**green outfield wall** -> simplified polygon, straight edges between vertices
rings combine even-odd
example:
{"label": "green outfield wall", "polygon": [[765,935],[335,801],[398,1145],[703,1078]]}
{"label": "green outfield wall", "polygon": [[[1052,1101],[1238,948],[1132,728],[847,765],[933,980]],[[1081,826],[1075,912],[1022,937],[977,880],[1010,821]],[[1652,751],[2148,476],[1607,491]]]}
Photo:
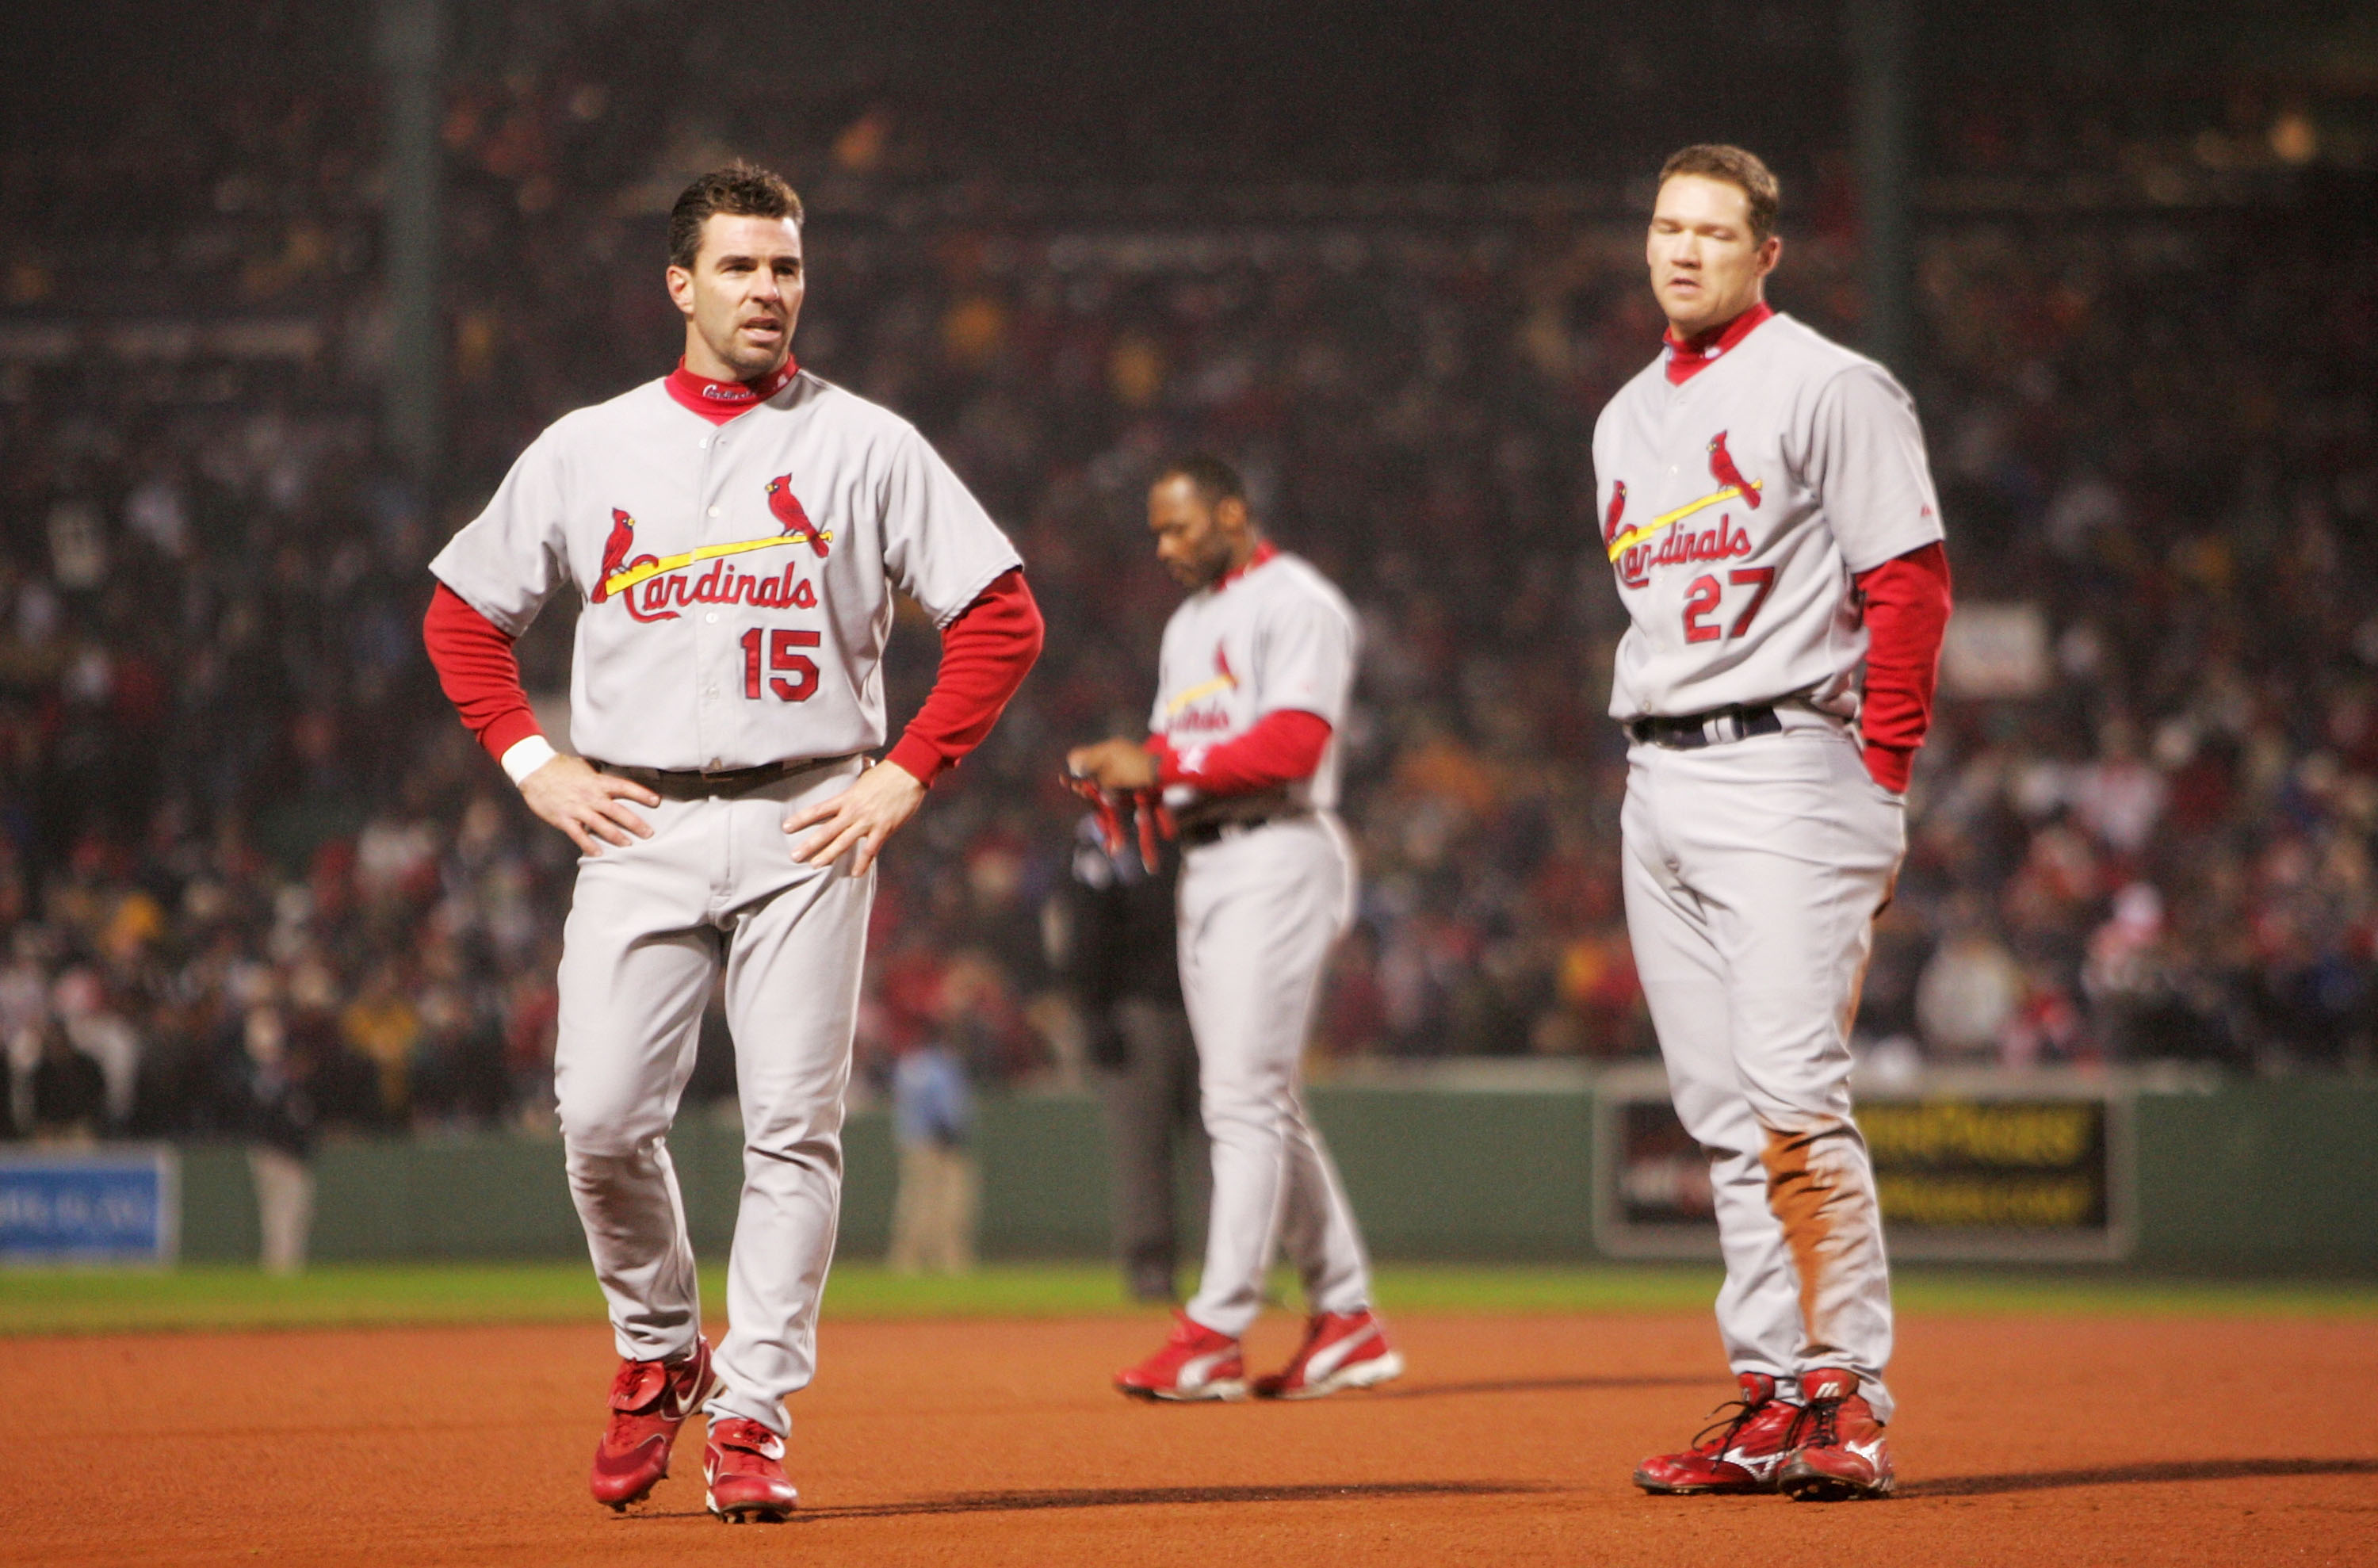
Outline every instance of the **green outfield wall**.
{"label": "green outfield wall", "polygon": [[[2378,1274],[2378,1087],[2351,1080],[2302,1080],[2132,1096],[2133,1265],[2183,1271]],[[1597,1257],[1592,1222],[1593,1105],[1591,1091],[1473,1091],[1327,1086],[1310,1095],[1376,1255],[1392,1260],[1579,1260]],[[327,1144],[320,1153],[314,1255],[322,1260],[569,1257],[583,1248],[564,1183],[560,1145],[551,1138],[487,1135]],[[1105,1149],[1093,1102],[1079,1095],[1015,1095],[982,1104],[977,1147],[983,1185],[982,1252],[991,1258],[1099,1257],[1107,1248]],[[196,1144],[183,1150],[182,1257],[196,1261],[254,1258],[258,1228],[244,1150]],[[728,1240],[740,1178],[739,1133],[729,1122],[689,1116],[670,1139],[698,1248],[715,1253]],[[856,1114],[848,1128],[842,1250],[854,1257],[881,1255],[889,1232],[896,1164],[885,1116]]]}

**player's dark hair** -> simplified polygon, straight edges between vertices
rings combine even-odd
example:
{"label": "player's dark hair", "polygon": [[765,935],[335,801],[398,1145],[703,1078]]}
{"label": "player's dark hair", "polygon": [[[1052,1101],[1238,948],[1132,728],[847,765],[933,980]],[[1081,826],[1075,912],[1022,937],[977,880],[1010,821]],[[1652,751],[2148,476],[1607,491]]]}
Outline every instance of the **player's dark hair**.
{"label": "player's dark hair", "polygon": [[1158,473],[1150,484],[1159,484],[1176,477],[1186,478],[1208,509],[1226,500],[1238,500],[1243,504],[1247,494],[1241,476],[1232,465],[1207,452],[1195,452],[1172,458]]}
{"label": "player's dark hair", "polygon": [[679,197],[671,211],[668,234],[669,265],[691,271],[695,265],[706,220],[716,214],[791,219],[799,227],[804,216],[801,201],[788,183],[774,172],[739,159],[725,167],[702,175]]}
{"label": "player's dark hair", "polygon": [[1780,187],[1773,174],[1759,156],[1742,148],[1725,144],[1695,144],[1672,154],[1663,165],[1659,177],[1661,185],[1676,175],[1697,175],[1734,185],[1745,193],[1754,244],[1762,244],[1775,233],[1780,212]]}

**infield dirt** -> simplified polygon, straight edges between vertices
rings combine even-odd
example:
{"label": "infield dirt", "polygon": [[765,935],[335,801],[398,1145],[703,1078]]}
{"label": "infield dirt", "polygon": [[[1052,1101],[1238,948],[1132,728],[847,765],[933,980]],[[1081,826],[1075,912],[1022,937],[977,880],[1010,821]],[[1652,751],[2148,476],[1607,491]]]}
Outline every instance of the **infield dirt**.
{"label": "infield dirt", "polygon": [[[673,1475],[640,1510],[617,1517],[588,1501],[583,1483],[613,1361],[603,1328],[508,1327],[18,1340],[10,1345],[18,1411],[0,1501],[0,1563],[1030,1563],[1045,1568],[1314,1563],[1844,1563],[1868,1568],[1977,1563],[2367,1562],[2378,1559],[2378,1447],[2358,1393],[2378,1384],[2378,1338],[2367,1321],[1926,1316],[1903,1323],[1893,1441],[1904,1494],[1888,1502],[1823,1506],[1770,1498],[1651,1500],[1627,1484],[1638,1458],[1687,1439],[1729,1389],[1705,1314],[1555,1317],[1416,1315],[1393,1322],[1413,1369],[1391,1388],[1302,1405],[1146,1406],[1115,1396],[1106,1379],[1160,1338],[1161,1320],[827,1323],[818,1385],[797,1398],[790,1468],[805,1504],[789,1525],[726,1527],[702,1513],[699,1422],[681,1434]],[[1250,1341],[1258,1369],[1286,1357],[1296,1324],[1275,1313]]]}

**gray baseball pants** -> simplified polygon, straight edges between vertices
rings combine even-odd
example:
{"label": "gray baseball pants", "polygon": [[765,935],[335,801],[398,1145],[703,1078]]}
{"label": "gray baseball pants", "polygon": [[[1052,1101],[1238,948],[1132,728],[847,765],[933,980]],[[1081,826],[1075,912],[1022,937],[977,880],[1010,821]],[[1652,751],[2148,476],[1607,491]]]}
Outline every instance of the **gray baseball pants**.
{"label": "gray baseball pants", "polygon": [[815,1320],[835,1239],[843,1165],[840,1138],[874,875],[850,876],[847,859],[824,869],[796,865],[782,824],[792,809],[842,790],[863,766],[854,758],[728,798],[710,798],[643,808],[654,836],[582,858],[560,964],[555,1088],[570,1188],[623,1357],[665,1360],[691,1351],[701,1323],[693,1252],[666,1139],[694,1061],[702,1012],[723,970],[745,1141],[744,1178],[729,1262],[727,1333],[714,1359],[724,1386],[706,1409],[788,1431],[784,1397],[808,1385],[815,1370]]}
{"label": "gray baseball pants", "polygon": [[1786,1397],[1796,1398],[1800,1372],[1836,1366],[1856,1372],[1879,1419],[1889,1420],[1893,1404],[1881,1377],[1892,1350],[1892,1321],[1880,1215],[1868,1153],[1851,1114],[1849,1038],[1877,915],[1887,899],[1904,848],[1904,804],[1870,779],[1847,726],[1814,712],[1784,709],[1784,731],[1685,751],[1635,744],[1622,817],[1624,889],[1631,943],[1681,1124],[1707,1151],[1726,1276],[1715,1311],[1733,1369],[1775,1377]]}
{"label": "gray baseball pants", "polygon": [[1242,1336],[1261,1310],[1265,1273],[1276,1250],[1283,1250],[1299,1272],[1311,1310],[1347,1313],[1369,1305],[1369,1264],[1338,1173],[1301,1100],[1300,1067],[1327,956],[1351,919],[1354,863],[1341,827],[1325,813],[1242,828],[1183,852],[1178,896],[1183,991],[1198,1054],[1201,1115],[1211,1144],[1213,1198],[1201,1286],[1184,1310],[1193,1320],[1224,1334]]}

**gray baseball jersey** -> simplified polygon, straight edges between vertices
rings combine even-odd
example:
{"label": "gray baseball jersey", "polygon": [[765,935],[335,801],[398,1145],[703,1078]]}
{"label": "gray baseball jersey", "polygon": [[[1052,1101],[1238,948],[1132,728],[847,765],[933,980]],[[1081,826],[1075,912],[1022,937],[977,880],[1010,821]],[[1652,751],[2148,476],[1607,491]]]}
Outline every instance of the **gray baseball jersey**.
{"label": "gray baseball jersey", "polygon": [[1603,541],[1632,623],[1616,652],[1610,712],[1616,718],[1685,715],[1803,694],[1814,706],[1854,718],[1867,638],[1850,577],[1942,537],[1939,508],[1912,400],[1885,368],[1779,313],[1755,328],[1723,357],[1676,386],[1657,358],[1621,389],[1597,420],[1593,452]]}
{"label": "gray baseball jersey", "polygon": [[555,422],[520,458],[489,504],[430,563],[433,573],[504,632],[518,636],[565,582],[584,596],[572,669],[571,739],[579,753],[625,766],[713,770],[873,750],[887,738],[880,659],[894,617],[894,588],[909,594],[943,627],[1019,558],[1004,536],[912,426],[885,410],[804,371],[778,394],[719,427],[679,404],[658,380]]}
{"label": "gray baseball jersey", "polygon": [[[1265,546],[1247,568],[1184,600],[1168,622],[1161,644],[1158,694],[1150,721],[1151,732],[1164,736],[1192,771],[1201,750],[1240,736],[1270,712],[1308,711],[1327,721],[1334,732],[1313,776],[1288,786],[1296,804],[1328,810],[1339,801],[1339,731],[1344,724],[1357,652],[1356,617],[1339,591],[1303,559]],[[1167,799],[1176,809],[1195,802],[1195,791],[1176,786]]]}

